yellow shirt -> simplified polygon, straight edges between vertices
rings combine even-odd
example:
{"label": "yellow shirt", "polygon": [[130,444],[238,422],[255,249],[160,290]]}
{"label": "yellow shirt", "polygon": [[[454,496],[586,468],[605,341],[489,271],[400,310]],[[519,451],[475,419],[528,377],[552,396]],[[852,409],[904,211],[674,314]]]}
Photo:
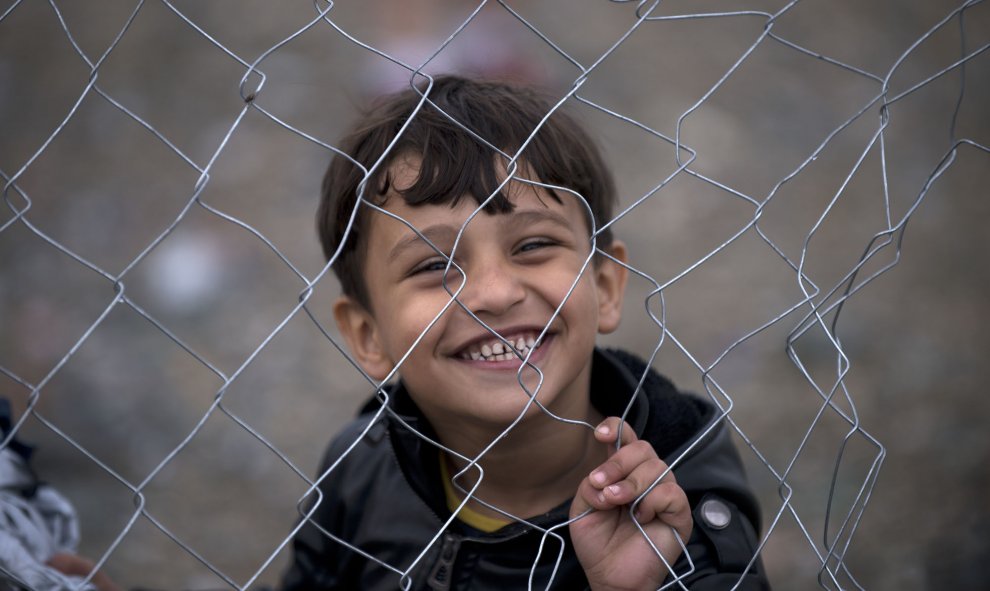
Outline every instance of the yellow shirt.
{"label": "yellow shirt", "polygon": [[440,457],[440,470],[448,508],[452,513],[456,512],[456,516],[459,520],[476,529],[486,533],[491,533],[509,524],[511,520],[486,515],[472,509],[466,505],[457,510],[462,501],[452,483],[445,458],[441,452]]}

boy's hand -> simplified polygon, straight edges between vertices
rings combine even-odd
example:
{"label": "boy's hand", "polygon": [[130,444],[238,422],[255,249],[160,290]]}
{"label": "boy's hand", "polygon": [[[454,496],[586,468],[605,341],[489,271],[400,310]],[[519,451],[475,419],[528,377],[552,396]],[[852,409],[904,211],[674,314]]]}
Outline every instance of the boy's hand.
{"label": "boy's hand", "polygon": [[[87,559],[73,554],[63,553],[57,553],[50,558],[47,565],[59,571],[64,574],[81,577],[86,577],[94,568],[94,563]],[[91,583],[100,591],[123,591],[108,576],[101,572],[97,572],[91,579]]]}
{"label": "boy's hand", "polygon": [[[610,448],[610,458],[581,482],[571,506],[570,517],[574,518],[591,508],[596,510],[568,526],[578,558],[593,590],[656,589],[661,586],[669,571],[628,515],[630,505],[668,469],[647,441],[638,441],[632,428],[625,423],[622,430],[622,447],[616,452],[615,445],[620,420],[610,416],[595,430],[595,438]],[[683,551],[674,534],[675,529],[686,545],[693,527],[690,507],[685,493],[677,484],[673,473],[669,471],[663,479],[638,505],[637,520],[671,566]]]}

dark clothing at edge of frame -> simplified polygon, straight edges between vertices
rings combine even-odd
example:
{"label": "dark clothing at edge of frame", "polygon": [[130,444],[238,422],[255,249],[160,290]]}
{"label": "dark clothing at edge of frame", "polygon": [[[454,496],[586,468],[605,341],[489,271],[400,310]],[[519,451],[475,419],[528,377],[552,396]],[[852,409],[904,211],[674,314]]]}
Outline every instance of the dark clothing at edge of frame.
{"label": "dark clothing at edge of frame", "polygon": [[[295,537],[293,559],[282,583],[285,591],[332,589],[392,590],[401,588],[399,573],[424,554],[410,574],[413,589],[469,589],[473,591],[526,589],[533,563],[544,543],[533,580],[533,589],[545,589],[564,540],[564,550],[551,589],[570,590],[588,587],[582,569],[572,549],[566,526],[543,539],[542,531],[522,523],[512,523],[493,533],[483,533],[455,519],[441,535],[437,535],[450,516],[441,480],[437,448],[402,425],[398,418],[433,439],[434,432],[401,384],[390,388],[390,405],[396,416],[385,413],[320,483],[321,501]],[[758,543],[759,507],[747,484],[740,459],[713,403],[677,391],[670,381],[650,369],[627,417],[639,437],[650,441],[659,456],[669,463],[680,458],[673,471],[691,503],[695,526],[687,547],[694,569],[681,580],[687,588],[700,591],[733,588],[749,590],[769,589],[761,562],[753,559]],[[621,416],[647,365],[626,352],[595,350],[590,394],[595,407],[605,416]],[[375,400],[330,443],[320,475],[344,454],[372,420],[378,405]],[[549,513],[529,519],[536,527],[547,529],[568,519],[569,500]],[[392,570],[333,540],[329,533],[398,570]],[[703,516],[701,507],[713,499],[722,520]],[[675,563],[674,572],[685,573],[692,569],[684,555]]]}

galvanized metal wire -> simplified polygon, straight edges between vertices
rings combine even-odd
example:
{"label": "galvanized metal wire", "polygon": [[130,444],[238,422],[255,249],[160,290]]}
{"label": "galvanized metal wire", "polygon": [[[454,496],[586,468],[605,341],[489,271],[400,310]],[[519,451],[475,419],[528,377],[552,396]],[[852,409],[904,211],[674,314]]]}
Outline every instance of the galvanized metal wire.
{"label": "galvanized metal wire", "polygon": [[[569,69],[571,75],[552,110],[577,106],[671,150],[663,178],[643,192],[623,195],[621,211],[592,233],[592,245],[604,229],[618,226],[668,195],[674,185],[689,178],[746,210],[745,221],[691,264],[663,279],[643,270],[634,251],[627,267],[634,277],[647,283],[644,320],[656,331],[655,345],[644,353],[651,364],[665,351],[677,352],[694,367],[705,395],[720,409],[719,421],[733,428],[748,458],[776,488],[777,499],[763,499],[767,520],[753,564],[782,527],[795,527],[807,552],[814,556],[814,577],[824,589],[863,589],[848,563],[887,451],[858,413],[858,401],[873,394],[854,390],[848,379],[857,359],[842,346],[843,308],[900,261],[906,227],[930,193],[965,153],[986,164],[990,147],[956,124],[966,94],[966,75],[986,75],[990,32],[968,30],[964,16],[983,0],[965,0],[946,8],[941,18],[905,47],[895,60],[878,70],[818,52],[799,38],[791,38],[782,22],[801,17],[810,0],[700,13],[685,5],[642,0],[614,36],[590,57],[578,57],[533,20],[526,3],[482,0],[419,62],[361,40],[340,3],[316,1],[295,29],[256,55],[241,52],[214,35],[192,7],[174,1],[137,2],[107,45],[97,53],[83,48],[61,2],[48,1],[48,17],[88,73],[71,102],[48,132],[19,160],[6,157],[0,164],[5,215],[0,219],[0,232],[53,250],[106,287],[102,309],[37,378],[0,358],[4,394],[24,400],[22,412],[2,447],[32,422],[75,450],[90,469],[98,470],[129,491],[134,508],[96,559],[97,570],[109,564],[140,523],[150,524],[231,589],[249,589],[261,583],[315,508],[310,501],[321,483],[334,481],[336,467],[359,442],[357,438],[343,456],[314,477],[271,437],[228,405],[228,393],[293,322],[309,322],[381,399],[382,406],[360,436],[393,412],[385,384],[401,373],[411,348],[384,381],[366,376],[313,304],[314,293],[326,289],[340,250],[316,272],[309,272],[262,229],[212,203],[208,193],[217,165],[250,121],[266,121],[326,155],[348,157],[318,131],[293,123],[292,114],[268,106],[269,72],[306,35],[332,37],[404,74],[410,84],[426,82],[419,109],[437,109],[429,94],[435,65],[490,10],[510,19]],[[219,383],[206,409],[142,478],[127,477],[52,418],[44,403],[52,384],[115,312],[129,310],[170,342],[171,351],[207,370]],[[86,104],[103,103],[120,119],[136,124],[196,178],[183,195],[183,205],[168,223],[147,235],[139,252],[117,270],[93,259],[35,219],[36,204],[49,196],[35,194],[25,182]],[[162,245],[201,214],[224,223],[278,259],[297,298],[232,370],[201,352],[170,321],[149,310],[131,288],[136,273]],[[306,490],[296,499],[302,519],[295,527],[268,540],[270,550],[246,578],[232,575],[167,525],[147,503],[146,493],[215,419],[227,422],[260,443]],[[690,126],[731,81],[744,76],[755,53],[773,48],[840,72],[850,83],[871,89],[867,98],[818,139],[818,144],[764,194],[734,184],[703,164],[705,149],[694,145]],[[231,119],[220,123],[206,156],[194,155],[142,109],[132,95],[104,84],[104,71],[152,4],[165,10],[200,38],[206,50],[233,63],[242,76],[228,91],[240,101]],[[632,38],[661,34],[659,28],[714,21],[746,24],[752,40],[674,121],[673,133],[627,113],[585,88],[601,71],[616,67],[615,56]],[[672,320],[664,294],[745,241],[756,238],[767,258],[785,266],[799,295],[782,308],[764,310],[764,320],[724,343],[716,355],[694,352]],[[749,344],[784,326],[787,332],[780,348],[807,388],[794,396],[813,397],[815,412],[803,417],[796,447],[785,450],[764,450],[737,418],[739,395],[719,381],[723,368]],[[949,76],[958,79],[958,98],[945,134],[949,140],[939,158],[927,164],[927,176],[908,199],[891,193],[889,130],[900,104]],[[586,429],[594,426],[554,415],[537,401],[543,374],[511,343],[463,306],[458,297],[469,277],[454,263],[460,237],[494,193],[466,221],[450,254],[432,246],[447,258],[446,286],[451,298],[413,344],[413,349],[442,316],[459,307],[523,359],[518,383],[529,400],[521,414],[477,456],[467,457],[420,432],[421,439],[468,464],[454,479],[464,496],[462,507],[472,498],[515,521],[527,521],[474,495],[484,475],[481,464],[488,451],[508,435],[534,405],[558,421]],[[858,155],[832,186],[798,247],[784,244],[763,218],[839,139],[846,140],[854,128],[870,130],[855,144]],[[809,261],[820,253],[818,236],[850,198],[850,185],[859,174],[878,165],[882,187],[857,207],[881,208],[884,221],[839,275],[817,274]],[[826,425],[842,424],[842,434],[829,442],[835,449],[823,501],[810,510],[793,486],[795,469]],[[958,25],[961,41],[956,59],[934,70],[901,74],[904,67],[931,39]],[[327,532],[329,537],[395,573],[401,588],[456,517],[449,518],[419,555],[394,565]],[[477,136],[506,162],[507,179],[552,188],[562,195],[574,192],[524,177],[516,166],[526,147],[510,155]],[[834,365],[827,378],[808,361],[802,344],[814,338]],[[544,530],[543,552],[560,558],[566,522]],[[852,477],[842,469],[848,448],[868,448],[865,468]],[[0,35],[30,3],[18,0],[0,13]],[[363,197],[351,214],[348,235],[360,207],[397,217]],[[591,264],[594,249],[569,288],[568,298]],[[541,377],[534,389],[527,388],[522,374],[531,370]],[[676,574],[666,588],[686,588],[680,578],[691,571]],[[327,433],[311,433],[314,448],[324,444]],[[396,218],[428,243],[429,239],[405,219]],[[478,474],[474,486],[461,486],[467,473]],[[391,155],[388,151],[365,175],[371,175]],[[674,470],[693,445],[669,463]],[[248,29],[255,24],[248,14],[240,23]],[[9,250],[0,254],[8,261],[20,255]],[[562,302],[540,336],[560,313]]]}

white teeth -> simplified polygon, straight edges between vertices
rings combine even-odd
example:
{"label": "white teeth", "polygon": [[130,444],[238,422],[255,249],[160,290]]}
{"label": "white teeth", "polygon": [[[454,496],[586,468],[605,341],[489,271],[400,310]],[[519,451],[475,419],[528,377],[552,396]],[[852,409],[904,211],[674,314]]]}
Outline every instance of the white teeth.
{"label": "white teeth", "polygon": [[468,360],[494,362],[495,361],[507,361],[518,358],[525,358],[533,350],[538,347],[538,341],[532,336],[518,336],[515,341],[508,340],[505,344],[498,340],[483,344],[476,348],[460,353],[460,358]]}

